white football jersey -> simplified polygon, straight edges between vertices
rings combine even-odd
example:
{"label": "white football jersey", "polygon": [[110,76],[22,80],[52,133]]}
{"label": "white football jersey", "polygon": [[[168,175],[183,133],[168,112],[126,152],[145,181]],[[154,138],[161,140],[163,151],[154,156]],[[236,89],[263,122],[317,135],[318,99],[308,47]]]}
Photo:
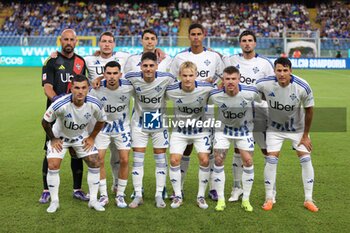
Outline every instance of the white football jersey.
{"label": "white football jersey", "polygon": [[224,89],[219,89],[213,90],[210,94],[209,99],[209,103],[215,104],[218,109],[218,119],[222,122],[221,129],[215,129],[222,131],[225,136],[232,138],[243,138],[249,136],[253,131],[254,126],[253,121],[253,105],[254,101],[261,102],[260,95],[259,97],[258,90],[254,87],[239,84],[239,92],[234,96],[230,96],[226,93]]}
{"label": "white football jersey", "polygon": [[197,79],[195,80],[204,81],[210,77],[214,79],[214,81],[222,77],[222,73],[224,68],[224,65],[220,56],[216,53],[208,50],[204,47],[204,51],[198,54],[194,54],[191,50],[191,47],[179,53],[174,57],[172,62],[170,66],[170,71],[175,77],[179,77],[179,70],[182,63],[186,61],[190,61],[197,65]]}
{"label": "white football jersey", "polygon": [[[169,73],[156,71],[156,76],[154,81],[150,83],[146,82],[143,78],[142,72],[132,72],[126,73],[125,78],[131,82],[135,90],[134,111],[132,117],[132,127],[142,127],[144,131],[152,131],[159,130],[163,128],[162,126],[158,125],[160,127],[154,127],[154,130],[144,126],[147,119],[143,119],[153,114],[149,113],[161,114],[157,115],[159,123],[163,122],[162,121],[162,115],[164,111],[166,106],[165,97],[165,91],[168,85],[169,85],[176,81],[175,77]],[[151,119],[152,122],[156,119]]]}
{"label": "white football jersey", "polygon": [[115,90],[111,90],[106,87],[106,82],[102,82],[102,86],[98,89],[92,89],[89,94],[99,99],[102,104],[107,117],[107,120],[101,132],[108,134],[116,134],[124,131],[130,129],[130,121],[129,108],[132,95],[133,97],[134,89],[131,83],[127,80],[123,79],[119,79],[119,87]]}
{"label": "white football jersey", "polygon": [[[141,63],[141,58],[143,53],[138,53],[140,54],[135,54],[130,56],[127,60],[124,69],[125,73],[132,72],[137,72],[141,71],[141,67],[140,69]],[[172,58],[168,55],[166,55],[166,57],[160,62],[158,62],[158,67],[157,71],[164,72],[169,72],[170,64],[172,62]]]}
{"label": "white football jersey", "polygon": [[129,53],[120,51],[118,52],[114,52],[112,56],[112,57],[106,59],[101,57],[102,56],[87,56],[83,59],[85,60],[88,71],[88,75],[89,81],[91,81],[96,78],[103,75],[104,71],[104,67],[108,62],[113,61],[117,61],[121,66],[121,72],[123,73],[126,61],[130,55]]}
{"label": "white football jersey", "polygon": [[263,78],[257,81],[256,86],[259,92],[263,93],[268,104],[268,130],[286,131],[293,132],[303,132],[304,128],[304,118],[305,113],[304,108],[310,107],[314,107],[314,100],[312,91],[308,83],[304,80],[294,75],[292,75],[290,83],[287,87],[282,87],[279,85],[275,76]]}
{"label": "white football jersey", "polygon": [[68,94],[60,98],[50,105],[44,115],[44,119],[48,122],[52,122],[56,120],[52,128],[54,135],[58,138],[62,137],[68,139],[80,139],[88,136],[87,126],[91,123],[91,119],[101,122],[105,122],[107,119],[101,103],[98,99],[92,96],[87,95],[85,102],[81,107],[77,107],[72,101],[72,94]]}
{"label": "white football jersey", "polygon": [[242,54],[237,54],[229,56],[224,56],[223,61],[226,67],[230,66],[234,66],[239,69],[241,75],[240,79],[240,83],[245,85],[254,86],[257,80],[265,77],[274,75],[274,67],[271,61],[267,58],[263,56],[256,54],[255,58],[249,59],[245,59]]}
{"label": "white football jersey", "polygon": [[[208,97],[211,90],[213,90],[213,87],[210,83],[197,81],[195,83],[195,89],[191,92],[187,92],[182,89],[182,84],[181,82],[168,86],[166,90],[166,97],[172,101],[174,109],[175,119],[171,119],[179,124],[176,127],[177,132],[182,133],[188,135],[197,134],[203,132],[203,127],[196,128],[195,122],[200,121],[204,122],[206,120],[206,116],[205,116]],[[181,125],[178,122],[182,122]]]}

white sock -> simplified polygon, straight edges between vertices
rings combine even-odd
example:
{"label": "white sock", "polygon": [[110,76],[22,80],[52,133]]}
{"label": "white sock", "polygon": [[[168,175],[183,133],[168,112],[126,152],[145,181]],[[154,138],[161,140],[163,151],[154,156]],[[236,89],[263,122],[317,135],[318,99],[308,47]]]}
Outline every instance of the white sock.
{"label": "white sock", "polygon": [[100,180],[100,168],[92,168],[88,167],[87,181],[89,188],[90,200],[91,202],[96,201],[97,201],[97,196]]}
{"label": "white sock", "polygon": [[113,185],[115,188],[118,184],[118,178],[120,163],[119,154],[117,149],[114,144],[110,144],[110,154],[111,152],[110,162],[113,179]]}
{"label": "white sock", "polygon": [[209,190],[214,190],[216,189],[213,177],[214,166],[215,164],[215,159],[214,154],[210,154],[209,157],[209,161],[210,175]]}
{"label": "white sock", "polygon": [[183,155],[180,163],[181,173],[181,188],[183,191],[183,187],[184,185],[185,179],[188,169],[190,161],[190,156],[187,156]]}
{"label": "white sock", "polygon": [[302,178],[304,186],[305,200],[307,200],[312,201],[312,197],[314,180],[314,171],[311,160],[310,153],[299,158],[302,169]]}
{"label": "white sock", "polygon": [[242,200],[249,200],[250,195],[252,187],[254,180],[254,165],[247,167],[243,166],[242,182],[243,188],[243,195]]}
{"label": "white sock", "polygon": [[175,196],[182,197],[181,188],[181,175],[180,166],[178,166],[172,167],[170,164],[169,175],[170,179],[175,195]]}
{"label": "white sock", "polygon": [[[274,196],[275,195],[276,195],[276,181],[273,187]],[[264,159],[265,157],[264,162],[264,167],[266,164],[266,154],[265,156]]]}
{"label": "white sock", "polygon": [[216,166],[214,163],[213,175],[213,179],[215,183],[216,190],[218,195],[218,200],[225,200],[224,194],[225,182],[225,177],[224,166]]}
{"label": "white sock", "polygon": [[59,199],[58,195],[60,182],[59,169],[55,170],[52,170],[48,169],[47,178],[47,182],[51,198],[51,202],[54,201],[59,201]]}
{"label": "white sock", "polygon": [[127,184],[127,180],[122,179],[118,179],[118,183],[117,196],[125,196],[125,191]]}
{"label": "white sock", "polygon": [[106,179],[102,179],[101,181],[100,179],[99,189],[100,195],[103,196],[108,196],[107,193],[107,184]]}
{"label": "white sock", "polygon": [[162,193],[166,182],[167,168],[165,153],[161,153],[163,154],[154,154],[154,158],[156,162],[155,177],[156,175],[156,192],[155,196],[162,196]]}
{"label": "white sock", "polygon": [[208,167],[204,167],[200,166],[199,169],[198,176],[199,182],[199,186],[198,191],[197,198],[199,197],[203,197],[205,196],[205,192],[209,181],[210,171],[209,165]]}
{"label": "white sock", "polygon": [[241,157],[239,153],[234,153],[232,165],[233,182],[233,187],[236,188],[241,188],[241,184],[242,178],[243,169],[242,167],[243,165]]}
{"label": "white sock", "polygon": [[142,197],[142,189],[143,183],[142,185],[144,173],[144,159],[145,153],[138,152],[134,152],[134,159],[132,172],[132,176],[133,184],[136,195],[137,196]]}
{"label": "white sock", "polygon": [[277,170],[278,158],[274,156],[267,156],[265,157],[266,161],[264,172],[265,187],[266,195],[266,199],[272,199],[273,197],[273,188],[275,184],[276,180],[276,174]]}

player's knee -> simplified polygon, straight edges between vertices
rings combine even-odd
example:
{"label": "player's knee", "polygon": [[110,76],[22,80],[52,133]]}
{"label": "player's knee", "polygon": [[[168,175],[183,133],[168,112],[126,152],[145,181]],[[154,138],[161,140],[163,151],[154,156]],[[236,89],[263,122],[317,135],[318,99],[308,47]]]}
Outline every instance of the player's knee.
{"label": "player's knee", "polygon": [[48,169],[51,170],[58,170],[60,167],[58,163],[50,163],[49,161],[48,165]]}
{"label": "player's knee", "polygon": [[176,166],[180,165],[180,158],[171,157],[170,160],[171,167],[172,166]]}
{"label": "player's knee", "polygon": [[200,166],[206,167],[209,166],[209,157],[205,156],[202,156],[200,159],[199,164],[200,162]]}
{"label": "player's knee", "polygon": [[90,168],[99,168],[100,166],[100,160],[98,156],[97,157],[97,153],[96,155],[91,155],[86,158],[86,160],[85,160]]}
{"label": "player's knee", "polygon": [[224,162],[222,158],[220,158],[216,157],[215,160],[215,165],[218,166],[223,166],[224,164]]}
{"label": "player's knee", "polygon": [[120,162],[120,166],[124,166],[122,167],[128,166],[128,161],[129,161],[127,156],[123,157],[125,156],[121,156],[119,162]]}
{"label": "player's knee", "polygon": [[243,166],[247,167],[251,167],[253,165],[253,161],[250,157],[248,160],[247,158],[244,162],[243,160]]}

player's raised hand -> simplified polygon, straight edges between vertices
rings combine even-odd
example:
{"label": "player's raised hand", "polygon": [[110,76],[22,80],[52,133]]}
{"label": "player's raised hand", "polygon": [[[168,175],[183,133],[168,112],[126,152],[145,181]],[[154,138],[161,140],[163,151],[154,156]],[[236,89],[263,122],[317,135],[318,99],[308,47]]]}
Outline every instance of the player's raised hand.
{"label": "player's raised hand", "polygon": [[307,136],[303,136],[301,139],[299,144],[298,145],[298,146],[303,145],[307,148],[306,149],[310,152],[312,151],[312,146],[311,139]]}
{"label": "player's raised hand", "polygon": [[58,51],[55,51],[51,53],[50,56],[52,58],[57,58],[58,54]]}
{"label": "player's raised hand", "polygon": [[86,152],[87,151],[91,150],[94,146],[94,139],[92,137],[88,137],[84,139],[83,138],[82,144],[83,142],[83,148]]}
{"label": "player's raised hand", "polygon": [[158,59],[158,63],[160,63],[166,56],[165,52],[158,48],[156,48],[155,51],[155,53]]}
{"label": "player's raised hand", "polygon": [[98,50],[94,52],[93,55],[94,56],[100,56],[101,55],[101,51],[99,50]]}
{"label": "player's raised hand", "polygon": [[93,89],[97,89],[100,88],[101,82],[101,81],[103,78],[103,76],[100,76],[91,81],[91,85]]}
{"label": "player's raised hand", "polygon": [[52,140],[51,138],[51,147],[58,152],[61,152],[63,148],[63,143],[61,139],[57,138],[53,138]]}

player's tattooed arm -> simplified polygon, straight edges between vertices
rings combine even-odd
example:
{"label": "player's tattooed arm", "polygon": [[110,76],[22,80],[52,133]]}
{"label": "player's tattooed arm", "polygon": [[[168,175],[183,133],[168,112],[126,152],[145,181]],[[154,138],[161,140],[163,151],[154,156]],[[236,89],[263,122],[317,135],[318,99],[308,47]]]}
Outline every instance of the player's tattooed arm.
{"label": "player's tattooed arm", "polygon": [[224,163],[225,159],[227,155],[227,151],[229,150],[226,149],[214,149],[215,160],[215,164],[219,166],[222,166]]}
{"label": "player's tattooed arm", "polygon": [[62,151],[62,147],[63,143],[61,139],[55,137],[52,131],[52,127],[51,124],[44,119],[42,121],[42,125],[49,139],[50,139],[52,148],[58,152]]}

